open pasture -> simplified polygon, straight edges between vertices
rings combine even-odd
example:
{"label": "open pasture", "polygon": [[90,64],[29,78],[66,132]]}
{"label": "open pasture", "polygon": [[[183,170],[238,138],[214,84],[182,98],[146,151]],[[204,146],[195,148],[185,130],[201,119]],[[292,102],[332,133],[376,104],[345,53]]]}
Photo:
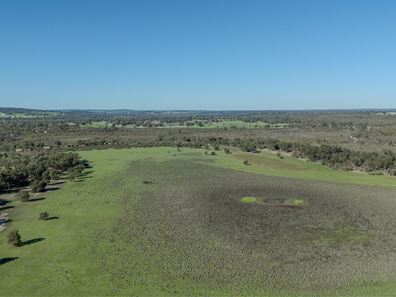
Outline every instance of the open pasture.
{"label": "open pasture", "polygon": [[[1,258],[14,260],[2,261],[0,267],[2,295],[55,295],[61,292],[66,295],[190,296],[389,296],[396,290],[396,217],[396,190],[391,183],[391,178],[331,170],[319,164],[312,164],[286,157],[282,160],[269,153],[255,154],[234,153],[230,155],[219,153],[215,156],[205,156],[203,150],[164,148],[139,149],[107,150],[82,152],[83,157],[92,161],[93,171],[82,181],[65,183],[60,190],[45,193],[45,199],[27,205],[11,200],[8,213],[12,220],[6,230],[19,228],[23,239],[40,238],[44,240],[18,248],[7,246],[5,231],[0,233]],[[36,219],[40,211],[47,211],[60,219],[45,222]],[[242,160],[248,156],[252,165],[243,165]],[[342,182],[335,182],[338,173],[343,175]],[[301,175],[295,166],[301,166],[305,169]],[[367,181],[372,186],[361,186]]]}

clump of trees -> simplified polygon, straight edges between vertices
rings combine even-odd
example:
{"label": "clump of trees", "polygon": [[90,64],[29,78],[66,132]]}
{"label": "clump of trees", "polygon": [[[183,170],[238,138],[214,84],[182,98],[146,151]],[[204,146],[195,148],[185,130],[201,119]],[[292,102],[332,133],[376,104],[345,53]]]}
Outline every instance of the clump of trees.
{"label": "clump of trees", "polygon": [[88,163],[86,160],[82,160],[78,154],[73,152],[40,152],[38,153],[32,153],[19,156],[7,156],[7,157],[0,166],[0,192],[20,187],[25,187],[30,185],[32,188],[32,192],[41,192],[45,190],[45,188],[51,179],[57,179],[61,174],[70,170],[74,170],[73,175],[81,174],[84,169],[88,167]]}
{"label": "clump of trees", "polygon": [[250,152],[254,153],[258,152],[257,145],[257,143],[253,140],[244,140],[246,141],[242,141],[239,146],[242,151],[246,152]]}
{"label": "clump of trees", "polygon": [[283,158],[281,151],[293,154],[294,157],[305,158],[311,161],[321,162],[325,165],[335,168],[346,170],[351,170],[355,169],[370,172],[381,172],[396,176],[396,153],[390,150],[384,150],[381,152],[357,151],[353,151],[349,149],[335,145],[317,145],[308,143],[290,142],[273,139],[250,138],[245,140],[237,139],[232,139],[232,145],[237,146],[243,151],[257,153],[261,149],[267,149],[276,151],[279,158]]}

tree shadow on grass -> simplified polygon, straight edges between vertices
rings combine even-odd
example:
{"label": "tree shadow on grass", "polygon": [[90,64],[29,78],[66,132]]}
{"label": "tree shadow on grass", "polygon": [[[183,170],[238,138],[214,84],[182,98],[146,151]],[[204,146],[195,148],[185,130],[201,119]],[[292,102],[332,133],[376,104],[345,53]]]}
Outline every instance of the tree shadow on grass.
{"label": "tree shadow on grass", "polygon": [[52,220],[58,220],[59,218],[59,216],[51,216],[53,217],[49,217],[45,220],[47,221]]}
{"label": "tree shadow on grass", "polygon": [[16,206],[3,206],[5,207],[0,207],[0,211],[1,211],[14,208]]}
{"label": "tree shadow on grass", "polygon": [[57,181],[50,183],[49,187],[50,186],[58,186],[64,184],[64,181],[59,180],[61,181]]}
{"label": "tree shadow on grass", "polygon": [[51,187],[46,188],[44,192],[50,192],[55,191],[60,189],[60,187],[54,186],[56,187],[49,186]]}
{"label": "tree shadow on grass", "polygon": [[3,206],[9,203],[9,201],[8,200],[0,199],[0,206]]}
{"label": "tree shadow on grass", "polygon": [[47,199],[44,197],[41,197],[37,198],[33,198],[28,200],[28,202],[32,202],[41,201]]}
{"label": "tree shadow on grass", "polygon": [[40,242],[44,240],[45,240],[45,238],[41,238],[41,237],[39,238],[31,239],[23,242],[22,245],[23,246],[32,244]]}
{"label": "tree shadow on grass", "polygon": [[73,181],[74,182],[82,182],[86,180],[87,179],[92,178],[92,176],[82,176],[84,177],[79,177],[79,178]]}
{"label": "tree shadow on grass", "polygon": [[18,259],[20,257],[7,257],[5,258],[0,258],[0,265],[2,265],[13,261]]}
{"label": "tree shadow on grass", "polygon": [[84,171],[82,174],[81,178],[83,179],[92,178],[92,173],[95,171],[91,170],[87,170],[89,171]]}
{"label": "tree shadow on grass", "polygon": [[82,182],[87,179],[92,178],[92,175],[91,174],[95,171],[91,170],[86,171],[86,170],[82,172],[80,176],[74,179],[70,180],[71,182],[78,183]]}

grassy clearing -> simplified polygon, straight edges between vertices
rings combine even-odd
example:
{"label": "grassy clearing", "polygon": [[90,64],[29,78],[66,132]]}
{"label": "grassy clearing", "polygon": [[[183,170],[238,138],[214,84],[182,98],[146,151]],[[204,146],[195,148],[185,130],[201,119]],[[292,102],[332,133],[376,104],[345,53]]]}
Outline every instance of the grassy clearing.
{"label": "grassy clearing", "polygon": [[[286,156],[281,160],[273,153],[264,151],[258,154],[246,153],[237,151],[232,154],[225,154],[220,152],[216,159],[216,164],[222,167],[248,172],[276,176],[281,176],[300,179],[326,181],[341,183],[348,183],[366,185],[385,186],[396,187],[396,178],[388,176],[373,176],[365,173],[336,170],[315,162],[308,162],[304,160]],[[248,160],[249,166],[243,164],[243,160]]]}
{"label": "grassy clearing", "polygon": [[287,128],[289,124],[285,123],[281,123],[271,124],[260,121],[248,122],[237,120],[222,120],[224,121],[213,122],[209,121],[205,122],[202,122],[202,126],[195,125],[192,127],[197,128],[211,128],[222,129],[226,128],[231,129],[243,128],[247,129],[258,128]]}
{"label": "grassy clearing", "polygon": [[82,127],[89,128],[108,128],[112,127],[112,123],[108,121],[94,121],[88,124],[82,125],[81,125]]}
{"label": "grassy clearing", "polygon": [[[60,190],[44,193],[41,200],[25,203],[6,197],[9,216],[12,220],[6,230],[0,233],[0,259],[12,259],[0,265],[0,285],[4,296],[27,295],[53,296],[58,294],[73,296],[102,295],[145,296],[333,296],[390,296],[396,291],[395,258],[393,253],[396,204],[394,200],[395,190],[390,187],[364,187],[348,185],[344,182],[364,184],[369,177],[371,184],[390,185],[390,180],[382,176],[368,176],[357,173],[334,171],[318,164],[309,164],[286,157],[282,161],[271,154],[254,155],[235,152],[231,155],[205,156],[203,150],[182,149],[179,153],[173,148],[148,148],[81,152],[83,157],[92,161],[93,171],[81,182],[66,182]],[[274,197],[282,202],[291,199],[304,201],[304,207],[291,209],[268,207],[259,204],[245,205],[238,200],[247,194],[270,201]],[[12,248],[6,242],[7,230],[19,228],[23,241],[41,239],[20,248]],[[39,213],[45,211],[59,219],[44,221],[37,220]],[[319,176],[321,180],[334,181],[342,179],[344,183],[329,183],[309,180],[311,176]],[[252,165],[244,166],[241,161],[247,156]],[[276,177],[283,172],[294,179]],[[301,173],[296,164],[308,167]],[[338,174],[346,174],[341,178],[333,178]],[[147,179],[155,183],[144,183]]]}
{"label": "grassy clearing", "polygon": [[241,202],[246,203],[254,203],[256,202],[256,198],[254,197],[244,197],[240,199]]}
{"label": "grassy clearing", "polygon": [[305,203],[304,199],[295,199],[292,201],[292,205],[297,206],[303,206]]}

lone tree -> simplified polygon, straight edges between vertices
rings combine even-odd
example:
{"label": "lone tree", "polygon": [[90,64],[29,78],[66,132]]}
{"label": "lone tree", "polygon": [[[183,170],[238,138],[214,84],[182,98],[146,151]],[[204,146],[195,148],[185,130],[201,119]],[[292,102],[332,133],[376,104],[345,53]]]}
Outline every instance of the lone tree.
{"label": "lone tree", "polygon": [[18,247],[22,245],[21,237],[18,230],[13,230],[8,233],[8,243],[16,247]]}
{"label": "lone tree", "polygon": [[30,197],[30,194],[26,191],[20,191],[17,196],[18,196],[18,198],[22,201],[20,202],[25,202],[29,201]]}
{"label": "lone tree", "polygon": [[49,216],[49,214],[47,212],[43,212],[39,214],[39,220],[47,220]]}
{"label": "lone tree", "polygon": [[34,180],[31,186],[32,188],[32,192],[36,193],[40,192],[44,192],[47,185],[47,183],[45,181],[41,180]]}
{"label": "lone tree", "polygon": [[226,154],[231,154],[231,152],[229,148],[224,148],[225,155]]}
{"label": "lone tree", "polygon": [[249,161],[248,160],[244,160],[243,163],[245,165],[249,165]]}

